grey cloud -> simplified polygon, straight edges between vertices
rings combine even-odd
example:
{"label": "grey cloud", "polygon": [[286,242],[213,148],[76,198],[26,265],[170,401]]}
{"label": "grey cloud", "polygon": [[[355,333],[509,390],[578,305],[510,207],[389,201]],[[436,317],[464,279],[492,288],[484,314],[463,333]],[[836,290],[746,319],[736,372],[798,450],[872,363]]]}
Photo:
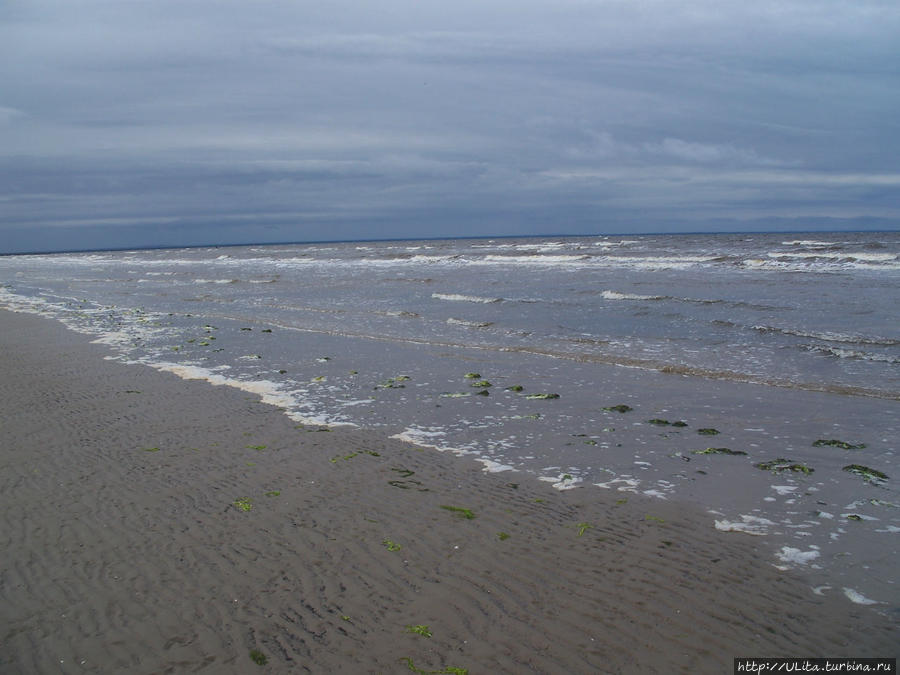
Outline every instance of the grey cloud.
{"label": "grey cloud", "polygon": [[503,232],[592,231],[615,221],[638,229],[675,212],[688,229],[724,218],[866,216],[900,219],[900,192],[893,177],[900,173],[896,37],[900,32],[900,10],[895,2],[819,0],[712,1],[538,0],[429,4],[411,1],[303,3],[292,0],[157,2],[12,0],[0,7],[0,247],[5,230],[44,243],[47,231],[82,228],[93,237],[148,237],[151,222],[185,233],[179,241],[213,236],[253,238],[252,222],[260,222],[260,236],[303,239],[321,232],[369,233],[377,225],[385,236],[460,234],[462,221]]}

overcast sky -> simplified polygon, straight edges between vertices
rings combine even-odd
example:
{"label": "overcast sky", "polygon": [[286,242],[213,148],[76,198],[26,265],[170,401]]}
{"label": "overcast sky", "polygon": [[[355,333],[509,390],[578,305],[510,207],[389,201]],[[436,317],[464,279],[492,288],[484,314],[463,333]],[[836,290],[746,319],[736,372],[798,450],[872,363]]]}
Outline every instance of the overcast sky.
{"label": "overcast sky", "polygon": [[381,0],[374,2],[287,0],[3,0],[0,4],[0,251],[128,246],[440,236],[832,228],[900,229],[900,3],[895,0],[443,0]]}

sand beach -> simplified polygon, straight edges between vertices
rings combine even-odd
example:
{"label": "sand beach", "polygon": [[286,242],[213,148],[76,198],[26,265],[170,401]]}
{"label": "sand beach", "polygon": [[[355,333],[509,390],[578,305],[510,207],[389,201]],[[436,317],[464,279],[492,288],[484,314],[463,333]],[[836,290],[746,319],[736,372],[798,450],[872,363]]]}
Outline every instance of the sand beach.
{"label": "sand beach", "polygon": [[3,513],[0,573],[0,670],[4,673],[566,673],[730,673],[734,656],[897,656],[897,624],[885,613],[834,594],[817,596],[798,572],[776,570],[758,538],[717,532],[708,513],[692,505],[596,488],[561,491],[513,472],[485,473],[482,464],[357,429],[300,425],[249,393],[105,359],[111,352],[50,319],[3,311],[0,315],[0,491]]}

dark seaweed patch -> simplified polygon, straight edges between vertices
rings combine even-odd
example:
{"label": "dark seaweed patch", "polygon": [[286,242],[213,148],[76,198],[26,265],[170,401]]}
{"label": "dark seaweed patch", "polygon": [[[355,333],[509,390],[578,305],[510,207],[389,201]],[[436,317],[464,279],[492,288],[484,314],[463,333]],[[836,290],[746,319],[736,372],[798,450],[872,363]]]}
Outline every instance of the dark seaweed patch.
{"label": "dark seaweed patch", "polygon": [[747,455],[746,452],[738,450],[733,450],[724,447],[716,448],[709,447],[704,450],[695,450],[691,452],[694,454],[705,454],[703,455],[719,454],[739,456]]}
{"label": "dark seaweed patch", "polygon": [[888,476],[882,472],[862,465],[852,464],[842,468],[843,471],[853,473],[860,476],[869,482],[874,483],[888,479]]}
{"label": "dark seaweed patch", "polygon": [[867,446],[864,444],[856,444],[856,445],[835,439],[826,440],[820,439],[812,443],[812,447],[835,447],[847,450],[854,450],[863,449]]}
{"label": "dark seaweed patch", "polygon": [[776,474],[786,471],[801,473],[808,475],[815,471],[812,468],[800,463],[793,462],[793,460],[781,458],[758,463],[753,466],[759,469],[771,471]]}

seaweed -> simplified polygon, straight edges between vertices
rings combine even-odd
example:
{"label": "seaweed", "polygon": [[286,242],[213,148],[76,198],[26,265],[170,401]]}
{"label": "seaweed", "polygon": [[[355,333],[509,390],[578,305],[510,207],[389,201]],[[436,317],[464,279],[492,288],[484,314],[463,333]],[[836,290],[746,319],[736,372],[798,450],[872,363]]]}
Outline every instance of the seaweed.
{"label": "seaweed", "polygon": [[418,491],[423,492],[429,491],[428,488],[421,487],[422,483],[417,480],[390,480],[387,484],[402,489],[410,489],[414,488]]}
{"label": "seaweed", "polygon": [[160,448],[158,447],[152,447],[143,449],[147,452],[156,452],[160,451]]}
{"label": "seaweed", "polygon": [[474,382],[470,385],[471,387],[482,388],[488,388],[494,386],[487,380],[479,380]]}
{"label": "seaweed", "polygon": [[812,447],[837,447],[846,450],[857,450],[866,448],[865,443],[856,444],[856,445],[835,439],[826,440],[820,439],[812,443]]}
{"label": "seaweed", "polygon": [[577,536],[580,537],[584,534],[586,530],[593,527],[591,524],[584,522],[574,525],[578,532]]}
{"label": "seaweed", "polygon": [[359,452],[353,452],[343,456],[335,456],[329,460],[333,463],[337,463],[338,461],[351,459],[359,455]]}
{"label": "seaweed", "polygon": [[485,396],[489,396],[489,393],[487,389],[480,389],[476,394],[476,395]]}
{"label": "seaweed", "polygon": [[645,515],[645,521],[652,521],[661,523],[665,523],[665,520],[659,517],[651,515]]}
{"label": "seaweed", "polygon": [[481,373],[469,372],[464,375],[464,378],[469,379],[480,379],[481,377]]}
{"label": "seaweed", "polygon": [[392,552],[401,550],[402,547],[398,544],[389,539],[384,539],[382,543],[387,549],[387,550]]}
{"label": "seaweed", "polygon": [[428,638],[432,638],[432,633],[430,629],[427,625],[406,625],[406,632],[419,635]]}
{"label": "seaweed", "polygon": [[862,465],[854,464],[844,466],[841,470],[856,474],[863,478],[870,483],[877,483],[890,478],[882,472]]}
{"label": "seaweed", "polygon": [[252,509],[252,504],[250,498],[240,498],[232,502],[236,507],[242,511],[246,512]]}
{"label": "seaweed", "polygon": [[273,332],[272,329],[268,328],[266,329],[262,329],[261,332],[264,333],[271,333]]}
{"label": "seaweed", "polygon": [[807,475],[815,471],[812,468],[800,463],[796,463],[789,459],[779,458],[754,464],[753,466],[758,469],[771,471],[776,474],[780,473],[787,470],[798,473],[803,473]]}
{"label": "seaweed", "polygon": [[585,442],[583,443],[589,445],[594,446],[599,445],[597,441],[592,439],[588,439],[582,442]]}
{"label": "seaweed", "polygon": [[272,490],[265,493],[265,496],[271,497],[275,497],[280,496],[280,490]]}
{"label": "seaweed", "polygon": [[656,418],[654,418],[647,421],[650,424],[661,426],[666,426],[671,424],[668,420]]}
{"label": "seaweed", "polygon": [[521,392],[525,389],[522,385],[512,385],[505,388],[506,391]]}
{"label": "seaweed", "polygon": [[704,450],[696,450],[692,451],[692,454],[705,454],[703,455],[719,454],[739,456],[744,456],[748,453],[738,450],[733,450],[724,447],[716,448],[709,447]]}
{"label": "seaweed", "polygon": [[500,532],[496,533],[500,541],[504,541],[509,538],[510,538],[511,535],[505,532]]}
{"label": "seaweed", "polygon": [[538,393],[536,394],[527,394],[524,398],[531,400],[549,400],[556,399],[560,398],[560,395],[556,393]]}
{"label": "seaweed", "polygon": [[267,446],[265,445],[247,445],[246,448],[255,450],[260,451],[265,450]]}
{"label": "seaweed", "polygon": [[250,659],[255,663],[260,666],[266,665],[268,661],[267,657],[259,650],[254,649],[249,652]]}
{"label": "seaweed", "polygon": [[415,472],[411,470],[403,468],[399,468],[393,467],[391,470],[400,474],[404,479],[414,474]]}
{"label": "seaweed", "polygon": [[714,428],[697,428],[697,433],[701,435],[717,435],[721,432]]}
{"label": "seaweed", "polygon": [[403,657],[398,661],[406,664],[409,670],[410,670],[421,675],[468,675],[468,670],[463,668],[451,667],[446,667],[440,670],[424,670],[416,667],[410,657]]}
{"label": "seaweed", "polygon": [[634,409],[629,406],[624,404],[620,404],[612,406],[604,407],[603,410],[614,412],[625,413]]}
{"label": "seaweed", "polygon": [[405,385],[401,383],[412,379],[408,376],[402,375],[395,377],[386,379],[374,387],[375,390],[380,389],[394,389],[405,388]]}
{"label": "seaweed", "polygon": [[471,392],[465,392],[455,393],[445,392],[440,394],[441,397],[450,398],[459,398],[471,396]]}
{"label": "seaweed", "polygon": [[685,422],[680,420],[671,423],[671,426],[676,427],[686,427],[689,425]]}
{"label": "seaweed", "polygon": [[476,516],[470,509],[448,505],[440,505],[440,508],[452,512],[456,513],[460,517],[466,519],[474,519]]}

